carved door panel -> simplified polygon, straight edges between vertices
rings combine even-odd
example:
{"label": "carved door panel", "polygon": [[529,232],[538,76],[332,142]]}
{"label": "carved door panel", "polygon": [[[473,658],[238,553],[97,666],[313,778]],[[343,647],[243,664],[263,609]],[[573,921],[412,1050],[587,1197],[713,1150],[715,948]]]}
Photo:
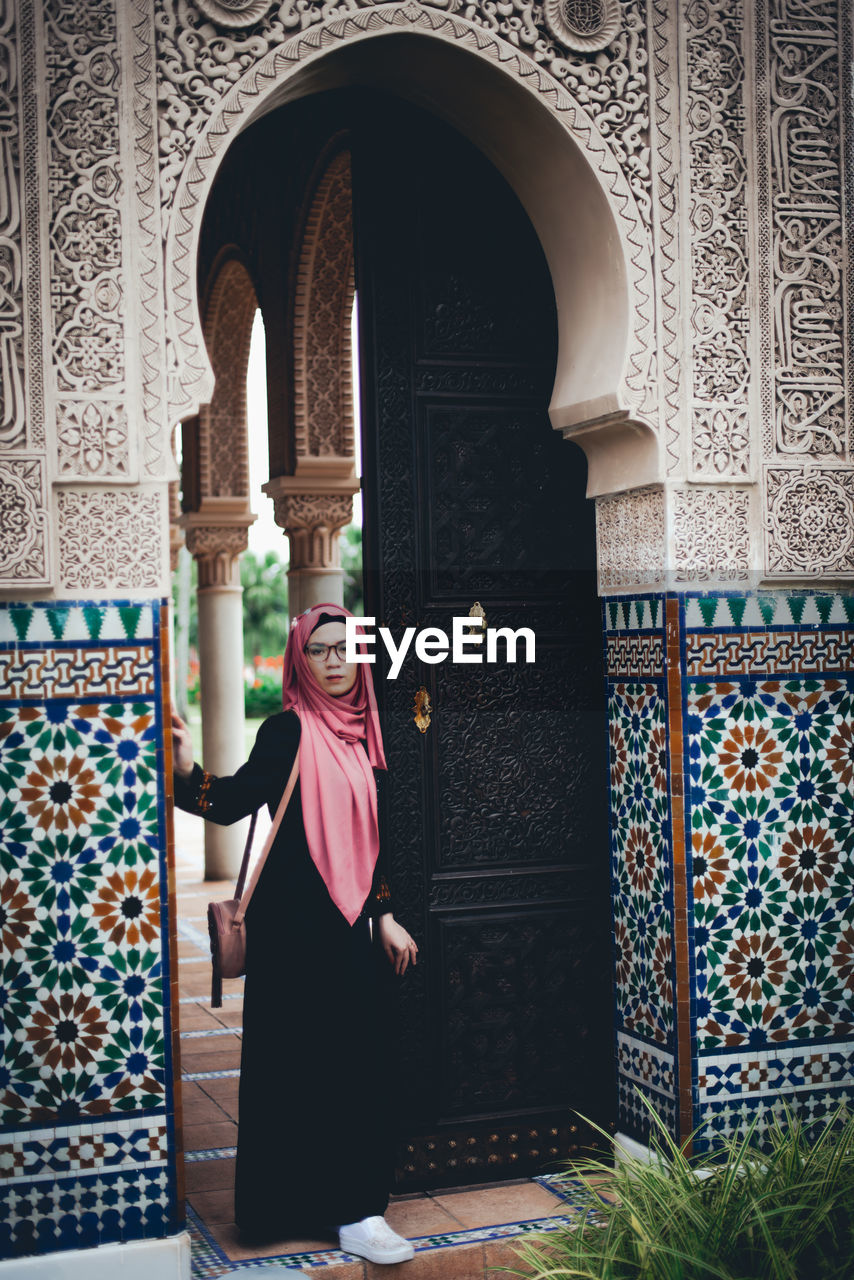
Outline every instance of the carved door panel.
{"label": "carved door panel", "polygon": [[[379,108],[354,137],[353,161],[364,451],[366,611],[400,637],[405,626],[451,628],[451,619],[480,601],[489,626],[530,627],[536,635],[536,662],[426,665],[409,655],[397,680],[386,680],[381,644],[374,670],[391,772],[382,814],[400,919],[414,932],[421,948],[419,965],[400,984],[402,1043],[406,1133],[398,1174],[399,1186],[444,1185],[526,1174],[566,1155],[575,1142],[573,1108],[601,1120],[610,1104],[611,1066],[603,686],[599,613],[595,591],[593,507],[585,498],[584,457],[553,430],[546,413],[555,367],[556,316],[548,268],[526,214],[498,172],[463,138],[425,115],[398,105]],[[413,697],[423,684],[433,705],[432,722],[423,735],[413,722]]]}

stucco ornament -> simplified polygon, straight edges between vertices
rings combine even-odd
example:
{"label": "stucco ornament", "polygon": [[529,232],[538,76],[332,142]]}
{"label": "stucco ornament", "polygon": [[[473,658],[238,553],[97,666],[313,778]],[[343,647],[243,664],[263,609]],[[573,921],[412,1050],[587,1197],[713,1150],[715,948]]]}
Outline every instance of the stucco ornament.
{"label": "stucco ornament", "polygon": [[619,0],[546,0],[543,13],[545,22],[553,37],[572,51],[589,52],[604,49],[615,37],[620,29],[621,19]]}
{"label": "stucco ornament", "polygon": [[218,25],[234,29],[246,27],[260,20],[270,8],[271,0],[196,0],[197,7],[205,16]]}

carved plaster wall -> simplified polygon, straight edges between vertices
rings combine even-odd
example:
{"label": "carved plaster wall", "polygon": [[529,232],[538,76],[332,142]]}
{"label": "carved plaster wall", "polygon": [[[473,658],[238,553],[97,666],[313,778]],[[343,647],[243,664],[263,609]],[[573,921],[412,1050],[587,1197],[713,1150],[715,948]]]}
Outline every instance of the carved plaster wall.
{"label": "carved plaster wall", "polygon": [[[77,591],[84,576],[101,591],[162,590],[165,572],[166,503],[161,482],[175,471],[166,442],[164,309],[159,202],[151,200],[156,189],[152,8],[143,2],[120,6],[113,0],[2,1],[0,12],[0,472],[3,478],[1,581],[9,588],[52,587],[59,596]],[[108,528],[113,547],[107,552],[96,542],[106,526],[72,517],[82,503],[118,522]],[[27,509],[27,537],[16,537],[16,522]],[[131,513],[146,512],[141,541]],[[141,547],[151,566],[140,568]]]}
{"label": "carved plaster wall", "polygon": [[311,196],[302,236],[294,306],[294,431],[297,468],[300,459],[310,455],[352,458],[354,447],[352,369],[350,326],[354,296],[352,198],[349,152],[344,149],[321,160],[321,172]]}
{"label": "carved plaster wall", "polygon": [[[852,571],[845,537],[825,534],[811,562],[798,506],[780,496],[806,487],[818,506],[832,505],[831,524],[854,519],[848,474],[852,463],[851,270],[845,254],[847,210],[854,206],[842,140],[851,133],[851,17],[849,0],[711,0],[701,5],[664,0],[553,7],[515,0],[509,6],[353,3],[238,5],[186,0],[44,0],[1,0],[0,5],[0,461],[11,529],[23,505],[45,498],[26,546],[10,545],[1,576],[10,589],[53,586],[62,595],[60,505],[49,500],[55,486],[92,486],[113,491],[173,475],[167,435],[176,418],[210,397],[210,367],[201,344],[193,269],[200,211],[220,157],[238,128],[275,102],[309,65],[328,65],[330,53],[403,32],[459,51],[517,81],[562,129],[599,179],[625,267],[626,336],[617,402],[586,408],[584,447],[594,456],[592,433],[608,439],[625,466],[610,466],[599,493],[613,505],[614,493],[661,482],[667,516],[666,569],[678,570],[676,547],[686,482],[706,487],[724,481],[752,491],[750,573],[756,577],[848,576]],[[171,337],[172,409],[166,408],[166,323]],[[642,450],[621,423],[625,416],[649,432]],[[165,572],[167,503],[163,495],[159,557]],[[711,521],[705,536],[711,554],[722,526]],[[162,276],[165,240],[169,306]]]}
{"label": "carved plaster wall", "polygon": [[198,562],[200,589],[229,585],[239,586],[239,555],[248,548],[248,529],[255,519],[249,505],[249,490],[246,381],[253,321],[258,306],[254,285],[244,264],[226,247],[212,270],[204,318],[205,339],[216,379],[211,403],[202,406],[198,419],[196,445],[183,459],[185,500],[192,493],[191,508],[179,519],[186,532],[187,546]]}
{"label": "carved plaster wall", "polygon": [[[542,69],[554,47],[550,36],[536,61],[520,50],[527,44],[515,19],[505,26],[471,10],[477,20],[412,4],[295,13],[280,5],[244,33],[219,33],[216,66],[209,55],[209,29],[186,4],[168,5],[163,8],[158,53],[163,71],[162,151],[164,208],[171,224],[167,242],[167,279],[176,303],[174,322],[176,365],[173,386],[176,412],[186,413],[210,395],[210,374],[198,338],[192,273],[202,204],[223,151],[235,132],[287,97],[345,82],[356,73],[366,82],[421,100],[441,83],[447,116],[465,128],[497,163],[517,172],[536,225],[539,217],[546,253],[553,238],[556,288],[562,305],[562,350],[552,409],[554,424],[565,431],[592,422],[603,435],[629,417],[655,441],[644,416],[650,393],[649,368],[652,355],[652,285],[650,274],[648,151],[639,120],[629,118],[635,109],[642,115],[641,70],[646,60],[641,10],[633,4],[624,6],[624,21],[606,52],[550,61],[557,78]],[[506,95],[506,111],[536,116],[541,129],[539,167],[523,137],[500,128],[489,94]],[[574,237],[565,237],[565,190],[585,191]],[[541,173],[551,171],[542,149],[557,149],[560,183],[544,193],[538,189]],[[600,296],[601,321],[592,327],[581,305],[580,283]],[[468,100],[479,78],[492,77],[478,112]],[[400,54],[379,36],[397,40],[405,35],[409,43]],[[651,479],[658,469],[654,447],[644,461]],[[413,35],[422,49],[413,55]]]}

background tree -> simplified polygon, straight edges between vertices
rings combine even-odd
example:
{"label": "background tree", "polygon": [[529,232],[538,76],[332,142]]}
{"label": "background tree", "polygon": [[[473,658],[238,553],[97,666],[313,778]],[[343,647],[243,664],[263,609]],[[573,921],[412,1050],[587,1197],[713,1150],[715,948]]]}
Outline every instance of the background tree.
{"label": "background tree", "polygon": [[360,616],[364,614],[362,564],[362,530],[360,525],[352,524],[344,528],[340,536],[341,561],[344,572],[343,603],[354,615]]}
{"label": "background tree", "polygon": [[251,551],[243,553],[240,563],[241,584],[243,588],[243,627],[245,660],[250,661],[256,656],[271,657],[282,653],[287,639],[288,621],[288,599],[287,566],[275,551],[269,550],[260,558]]}

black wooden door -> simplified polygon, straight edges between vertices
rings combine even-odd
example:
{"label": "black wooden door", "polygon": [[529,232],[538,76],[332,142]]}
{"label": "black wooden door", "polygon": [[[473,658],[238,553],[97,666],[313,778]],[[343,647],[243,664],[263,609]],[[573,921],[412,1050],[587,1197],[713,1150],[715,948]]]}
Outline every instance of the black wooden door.
{"label": "black wooden door", "polygon": [[[395,682],[383,678],[387,663],[374,666],[391,772],[383,814],[399,917],[417,937],[421,961],[400,985],[403,1054],[393,1070],[404,1079],[406,1140],[401,1151],[398,1186],[448,1185],[531,1173],[566,1155],[577,1140],[573,1108],[601,1121],[610,1109],[612,1082],[608,942],[605,723],[599,614],[595,590],[593,507],[585,498],[584,457],[553,430],[546,414],[555,368],[556,314],[549,272],[530,222],[509,186],[478,151],[453,130],[399,102],[381,101],[366,110],[352,138],[364,449],[366,610],[400,637],[404,626],[451,628],[451,619],[480,602],[489,626],[531,627],[536,635],[535,664],[426,665],[409,656]],[[432,723],[423,735],[413,721],[413,697],[423,684],[433,704]]]}

